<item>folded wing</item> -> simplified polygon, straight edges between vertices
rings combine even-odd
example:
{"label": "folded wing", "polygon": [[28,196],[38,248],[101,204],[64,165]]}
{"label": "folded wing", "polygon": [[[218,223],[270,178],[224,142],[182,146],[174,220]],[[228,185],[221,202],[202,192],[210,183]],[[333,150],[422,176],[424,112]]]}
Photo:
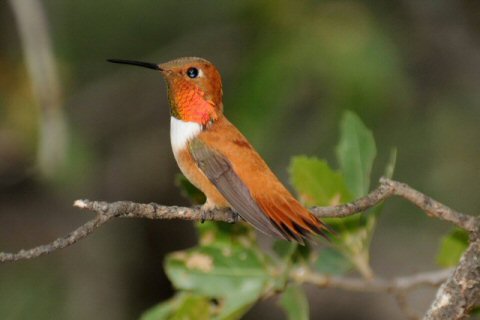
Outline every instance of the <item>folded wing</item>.
{"label": "folded wing", "polygon": [[234,211],[238,212],[240,216],[259,230],[268,235],[283,239],[296,241],[303,244],[305,238],[309,238],[310,234],[315,233],[324,235],[325,226],[296,200],[279,182],[275,186],[280,187],[279,192],[266,186],[264,192],[253,194],[239,174],[235,172],[234,167],[228,158],[219,151],[211,148],[199,138],[194,138],[189,145],[189,150],[196,164],[229,203]]}

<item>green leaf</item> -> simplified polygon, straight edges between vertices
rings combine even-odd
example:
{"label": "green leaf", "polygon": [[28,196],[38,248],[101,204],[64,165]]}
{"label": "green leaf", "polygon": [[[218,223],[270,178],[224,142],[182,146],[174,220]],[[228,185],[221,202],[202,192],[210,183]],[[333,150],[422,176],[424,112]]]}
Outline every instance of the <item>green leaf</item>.
{"label": "green leaf", "polygon": [[176,311],[174,315],[170,320],[187,320],[191,319],[200,320],[207,320],[211,319],[211,304],[210,299],[202,296],[189,294],[185,296],[180,307]]}
{"label": "green leaf", "polygon": [[[302,156],[293,157],[289,170],[292,182],[304,203],[308,206],[315,205],[333,205],[348,201],[352,199],[341,173],[332,170],[325,161],[319,159]],[[338,233],[331,239],[337,250],[343,254],[364,276],[369,277],[371,273],[368,262],[368,249],[372,231],[375,224],[374,217],[367,217],[360,214],[339,219],[337,218],[323,219]]]}
{"label": "green leaf", "polygon": [[169,318],[174,312],[177,306],[178,302],[177,303],[178,297],[178,296],[175,297],[162,303],[160,303],[153,307],[147,310],[141,315],[140,320],[160,320],[169,319]]}
{"label": "green leaf", "polygon": [[480,307],[474,307],[470,312],[470,316],[480,316]]}
{"label": "green leaf", "polygon": [[[352,112],[348,111],[343,114],[340,126],[340,140],[336,152],[342,173],[345,178],[345,182],[354,198],[358,198],[367,194],[369,190],[370,176],[376,153],[375,141],[371,132],[362,122],[358,116]],[[369,263],[369,248],[376,220],[376,215],[356,215],[341,219],[336,219],[328,220],[336,230],[339,230],[338,236],[333,240],[335,246],[345,257],[349,259],[359,272],[366,278],[371,278],[372,272]]]}
{"label": "green leaf", "polygon": [[374,139],[370,130],[365,126],[357,115],[347,110],[342,117],[340,128],[340,141],[336,149],[337,157],[348,188],[355,198],[366,195],[369,191],[370,177],[373,161],[376,155],[376,148]]}
{"label": "green leaf", "polygon": [[468,247],[469,239],[468,233],[462,229],[455,229],[447,235],[443,237],[437,257],[437,261],[439,265],[445,267],[449,267],[457,265],[463,253],[466,249]]}
{"label": "green leaf", "polygon": [[259,299],[269,285],[273,285],[273,280],[268,270],[265,258],[258,249],[232,242],[230,245],[209,245],[171,254],[167,258],[165,268],[167,274],[176,289],[188,291],[213,298],[217,298],[220,302],[218,313],[214,319],[237,319],[246,312],[251,305]]}
{"label": "green leaf", "polygon": [[189,293],[179,293],[171,299],[157,305],[148,310],[141,316],[140,320],[186,320],[190,319],[207,320],[211,319],[213,308],[209,298],[202,296]]}
{"label": "green leaf", "polygon": [[284,261],[290,261],[296,263],[296,262],[307,261],[309,258],[312,250],[311,246],[307,243],[306,245],[302,246],[295,242],[290,242],[282,240],[278,240],[274,242],[272,247],[273,251]]}
{"label": "green leaf", "polygon": [[331,169],[325,161],[314,157],[297,156],[292,158],[289,168],[290,178],[293,185],[297,191],[301,200],[305,205],[310,206],[314,205],[325,206],[337,204],[350,200],[351,196],[341,174]]}
{"label": "green leaf", "polygon": [[287,315],[287,320],[306,320],[310,319],[309,314],[309,306],[307,298],[304,291],[302,287],[298,285],[293,284],[288,286],[286,290],[283,293],[280,301],[279,302],[284,309]]}
{"label": "green leaf", "polygon": [[237,222],[232,224],[207,221],[203,223],[196,223],[196,227],[199,233],[200,244],[206,246],[218,246],[223,247],[235,244],[250,247],[255,247],[256,243],[256,238],[254,229],[250,225],[245,222]]}
{"label": "green leaf", "polygon": [[346,258],[342,253],[335,249],[327,247],[322,249],[319,253],[318,257],[315,264],[316,270],[323,274],[334,275],[341,275],[349,271],[352,267],[351,261]]}
{"label": "green leaf", "polygon": [[298,244],[294,242],[290,242],[281,240],[278,240],[273,243],[273,250],[281,259],[286,260],[290,260],[295,253],[296,253],[298,246]]}
{"label": "green leaf", "polygon": [[342,253],[344,257],[350,261],[353,266],[366,278],[369,278],[373,275],[369,263],[369,249],[372,236],[376,221],[376,215],[365,215],[358,214],[342,218],[334,218],[324,219],[337,233],[331,238],[334,249]]}

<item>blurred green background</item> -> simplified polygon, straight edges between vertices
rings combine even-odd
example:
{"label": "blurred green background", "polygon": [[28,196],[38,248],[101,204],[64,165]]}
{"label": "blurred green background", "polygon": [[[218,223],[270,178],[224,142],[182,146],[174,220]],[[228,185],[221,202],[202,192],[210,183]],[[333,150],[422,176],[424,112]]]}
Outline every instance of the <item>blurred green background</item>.
{"label": "blurred green background", "polygon": [[[286,169],[292,155],[305,154],[333,160],[340,116],[345,109],[354,110],[374,132],[380,154],[378,163],[384,164],[391,146],[399,148],[395,177],[458,210],[474,214],[479,212],[480,140],[480,1],[433,0],[359,1],[130,1],[58,1],[12,0],[0,2],[0,239],[0,250],[11,252],[50,241],[71,231],[92,216],[70,206],[75,199],[123,200],[188,205],[173,182],[178,171],[170,149],[168,107],[164,82],[156,72],[105,63],[107,57],[161,62],[181,56],[201,56],[215,63],[223,75],[225,113],[257,148],[283,181],[289,183]],[[144,310],[173,294],[161,266],[166,253],[193,245],[197,235],[189,222],[118,220],[105,226],[76,245],[36,260],[0,265],[0,319],[135,319]],[[372,244],[372,266],[377,273],[387,277],[434,269],[438,240],[451,226],[431,219],[407,203],[395,199],[388,202]],[[395,303],[387,296],[310,288],[312,319],[403,319]],[[253,307],[246,319],[278,319],[284,316],[271,298]],[[435,291],[422,290],[412,297],[415,306],[424,311]],[[44,70],[40,61],[50,61],[54,64]],[[383,167],[379,165],[374,176],[378,177]]]}

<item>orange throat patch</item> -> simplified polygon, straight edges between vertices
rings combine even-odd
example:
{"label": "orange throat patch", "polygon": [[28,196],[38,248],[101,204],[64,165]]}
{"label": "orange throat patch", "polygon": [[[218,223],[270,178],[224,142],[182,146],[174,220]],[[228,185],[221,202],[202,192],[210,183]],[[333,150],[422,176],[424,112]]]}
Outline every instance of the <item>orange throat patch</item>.
{"label": "orange throat patch", "polygon": [[172,110],[174,116],[177,116],[181,119],[188,122],[195,122],[204,125],[212,120],[216,120],[218,117],[217,113],[215,109],[215,105],[213,101],[206,99],[205,94],[201,89],[194,85],[186,84],[175,90],[173,100],[174,110]]}

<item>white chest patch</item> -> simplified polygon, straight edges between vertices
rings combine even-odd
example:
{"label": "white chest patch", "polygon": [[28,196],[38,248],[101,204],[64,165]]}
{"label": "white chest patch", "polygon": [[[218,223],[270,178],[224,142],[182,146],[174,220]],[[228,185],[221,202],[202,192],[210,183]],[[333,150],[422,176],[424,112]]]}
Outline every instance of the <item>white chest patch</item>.
{"label": "white chest patch", "polygon": [[171,117],[171,121],[170,136],[172,148],[175,157],[179,151],[183,150],[186,146],[187,142],[195,137],[200,133],[202,129],[201,125],[195,122],[188,122],[177,119],[175,117]]}

